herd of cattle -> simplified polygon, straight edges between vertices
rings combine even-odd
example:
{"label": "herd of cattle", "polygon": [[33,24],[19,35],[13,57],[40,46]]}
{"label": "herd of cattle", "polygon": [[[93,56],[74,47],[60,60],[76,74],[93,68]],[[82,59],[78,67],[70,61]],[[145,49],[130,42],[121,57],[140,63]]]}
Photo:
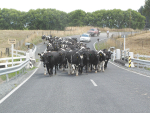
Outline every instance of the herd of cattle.
{"label": "herd of cattle", "polygon": [[[77,77],[80,72],[82,75],[83,70],[85,70],[87,74],[87,72],[91,72],[93,68],[93,71],[94,69],[96,74],[97,72],[98,71],[104,71],[107,67],[108,60],[112,57],[111,56],[112,53],[106,49],[98,51],[92,50],[91,51],[89,47],[86,47],[86,44],[81,43],[77,41],[77,38],[66,38],[64,39],[60,37],[56,37],[48,36],[43,35],[42,38],[43,40],[46,39],[47,43],[48,41],[46,51],[37,54],[40,56],[40,59],[43,63],[45,70],[44,74],[46,75],[46,71],[50,76],[53,75],[53,69],[55,66],[55,74],[58,69],[63,69],[63,72],[66,68],[68,71],[68,75],[76,73],[76,75]],[[47,68],[47,71],[46,70]]]}

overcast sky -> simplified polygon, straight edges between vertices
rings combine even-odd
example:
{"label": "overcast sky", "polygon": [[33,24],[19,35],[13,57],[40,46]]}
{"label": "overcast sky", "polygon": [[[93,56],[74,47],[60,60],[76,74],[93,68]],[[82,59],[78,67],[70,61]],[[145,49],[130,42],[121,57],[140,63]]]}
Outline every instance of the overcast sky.
{"label": "overcast sky", "polygon": [[80,9],[86,12],[92,12],[103,9],[107,10],[116,9],[126,10],[130,9],[135,10],[137,11],[140,7],[144,5],[145,1],[146,0],[2,0],[0,3],[0,7],[1,9],[6,8],[10,9],[10,8],[18,10],[27,12],[31,9],[36,9],[41,8],[39,9],[47,8],[45,9],[50,8],[66,12],[67,13],[68,13],[75,10]]}

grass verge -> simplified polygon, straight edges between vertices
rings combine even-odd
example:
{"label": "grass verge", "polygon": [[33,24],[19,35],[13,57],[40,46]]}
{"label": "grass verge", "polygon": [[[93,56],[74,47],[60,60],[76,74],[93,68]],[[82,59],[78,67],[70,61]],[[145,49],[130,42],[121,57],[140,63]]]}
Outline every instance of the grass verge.
{"label": "grass verge", "polygon": [[[15,72],[8,74],[9,79],[10,79],[16,76],[16,72]],[[1,75],[0,78],[2,81],[6,81],[7,77],[6,79],[6,75]],[[38,67],[34,67],[31,69],[27,69],[27,71],[31,71],[37,68]],[[19,75],[20,72],[22,72],[23,69],[22,69],[19,71],[17,71],[17,75]],[[28,73],[26,72],[25,70],[24,74]]]}

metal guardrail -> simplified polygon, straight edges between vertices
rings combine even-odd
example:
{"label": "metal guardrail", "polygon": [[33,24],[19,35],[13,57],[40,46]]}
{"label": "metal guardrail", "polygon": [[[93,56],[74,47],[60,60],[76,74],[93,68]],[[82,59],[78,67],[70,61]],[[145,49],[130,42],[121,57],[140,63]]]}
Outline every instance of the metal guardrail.
{"label": "metal guardrail", "polygon": [[146,66],[150,66],[150,61],[146,60],[142,60],[133,58],[132,59],[131,58],[132,62],[139,64],[146,65]]}
{"label": "metal guardrail", "polygon": [[29,59],[27,59],[27,60],[20,64],[19,65],[7,68],[4,68],[0,69],[0,76],[3,75],[15,72],[20,70],[24,67],[28,65],[29,61]]}
{"label": "metal guardrail", "polygon": [[138,58],[141,57],[146,58],[150,58],[150,56],[146,55],[141,55],[137,54],[133,56]]}

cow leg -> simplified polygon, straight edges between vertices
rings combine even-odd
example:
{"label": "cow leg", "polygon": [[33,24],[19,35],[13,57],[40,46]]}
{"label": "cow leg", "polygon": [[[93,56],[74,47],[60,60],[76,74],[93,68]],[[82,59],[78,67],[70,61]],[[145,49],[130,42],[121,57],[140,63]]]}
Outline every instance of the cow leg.
{"label": "cow leg", "polygon": [[92,71],[92,63],[91,66],[91,70],[89,71]]}
{"label": "cow leg", "polygon": [[53,76],[53,66],[51,69],[51,73]]}
{"label": "cow leg", "polygon": [[66,65],[67,64],[63,64],[63,71],[65,71]]}
{"label": "cow leg", "polygon": [[76,75],[77,77],[79,72],[78,71],[78,65],[76,68]]}
{"label": "cow leg", "polygon": [[98,71],[100,71],[100,62],[98,62],[97,68],[98,66]]}
{"label": "cow leg", "polygon": [[75,68],[75,66],[73,65],[70,67],[72,67],[71,71],[72,69],[71,74],[74,74]]}
{"label": "cow leg", "polygon": [[68,70],[68,75],[70,75],[70,65],[68,61],[67,60]]}
{"label": "cow leg", "polygon": [[61,69],[62,67],[62,71],[64,71],[64,64],[62,64]]}
{"label": "cow leg", "polygon": [[90,64],[88,64],[88,70],[90,73]]}
{"label": "cow leg", "polygon": [[56,74],[56,70],[57,66],[55,64],[55,76]]}
{"label": "cow leg", "polygon": [[83,66],[79,66],[78,69],[80,71],[78,72],[82,74],[83,68]]}
{"label": "cow leg", "polygon": [[[81,75],[83,71],[83,66],[81,66]],[[87,73],[87,70],[86,71]]]}
{"label": "cow leg", "polygon": [[95,73],[97,73],[97,65],[95,65]]}
{"label": "cow leg", "polygon": [[104,66],[105,70],[107,67],[107,65],[108,61],[106,59]]}
{"label": "cow leg", "polygon": [[100,62],[100,72],[102,67],[102,62]]}
{"label": "cow leg", "polygon": [[50,76],[50,70],[49,72],[50,69],[47,65],[47,71]]}
{"label": "cow leg", "polygon": [[51,68],[49,68],[49,75],[51,78]]}
{"label": "cow leg", "polygon": [[104,73],[104,69],[105,61],[102,61],[102,70]]}
{"label": "cow leg", "polygon": [[46,66],[44,69],[44,75],[46,75]]}

